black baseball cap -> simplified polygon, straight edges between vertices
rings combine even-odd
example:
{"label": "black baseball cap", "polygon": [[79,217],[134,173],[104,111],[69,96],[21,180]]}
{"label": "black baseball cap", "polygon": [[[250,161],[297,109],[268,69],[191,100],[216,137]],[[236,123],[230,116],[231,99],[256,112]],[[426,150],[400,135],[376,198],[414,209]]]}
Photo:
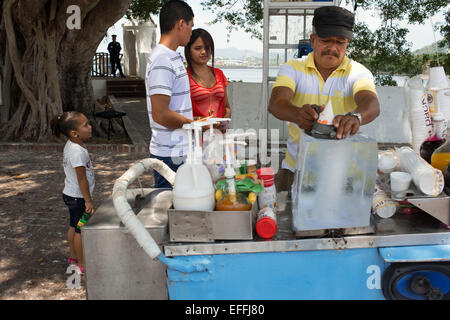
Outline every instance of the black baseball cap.
{"label": "black baseball cap", "polygon": [[326,6],[315,9],[314,13],[313,24],[317,34],[319,37],[324,38],[335,36],[341,36],[350,40],[353,39],[354,14],[346,9],[336,6]]}
{"label": "black baseball cap", "polygon": [[114,34],[113,36],[112,34],[112,37],[116,37],[118,36]]}

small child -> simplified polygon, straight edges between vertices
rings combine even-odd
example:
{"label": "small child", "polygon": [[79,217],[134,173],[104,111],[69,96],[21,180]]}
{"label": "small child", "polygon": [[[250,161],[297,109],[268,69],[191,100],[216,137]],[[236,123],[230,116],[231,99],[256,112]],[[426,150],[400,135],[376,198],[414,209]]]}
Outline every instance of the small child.
{"label": "small child", "polygon": [[63,164],[65,175],[65,184],[62,196],[65,203],[69,207],[70,221],[70,226],[68,232],[68,239],[70,247],[70,256],[67,261],[70,264],[77,264],[81,274],[84,275],[84,266],[81,235],[80,231],[77,227],[77,224],[84,212],[94,214],[94,207],[91,194],[92,195],[95,184],[95,180],[92,162],[90,159],[88,151],[83,142],[87,139],[91,137],[91,127],[85,115],[79,112],[73,111],[69,111],[57,116],[51,121],[51,126],[53,134],[58,137],[62,133],[69,139],[65,145],[63,157]]}

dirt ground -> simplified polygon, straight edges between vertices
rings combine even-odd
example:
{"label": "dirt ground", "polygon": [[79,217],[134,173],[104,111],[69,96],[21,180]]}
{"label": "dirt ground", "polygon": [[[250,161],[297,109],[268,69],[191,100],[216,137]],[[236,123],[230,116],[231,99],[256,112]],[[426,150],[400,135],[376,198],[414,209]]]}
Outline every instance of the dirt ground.
{"label": "dirt ground", "polygon": [[[0,295],[0,299],[15,300],[19,299],[30,300],[86,300],[84,277],[82,277],[80,289],[69,289],[66,284],[68,277],[66,260],[70,253],[67,239],[68,219],[68,211],[61,197],[64,184],[64,174],[62,166],[62,153],[52,152],[13,151],[15,152],[0,152]],[[146,157],[142,154],[97,154],[90,152],[91,160],[93,161],[96,180],[96,187],[93,195],[95,208],[111,195],[114,182],[136,161]],[[144,187],[151,187],[153,183],[152,173],[148,172],[141,180]]]}

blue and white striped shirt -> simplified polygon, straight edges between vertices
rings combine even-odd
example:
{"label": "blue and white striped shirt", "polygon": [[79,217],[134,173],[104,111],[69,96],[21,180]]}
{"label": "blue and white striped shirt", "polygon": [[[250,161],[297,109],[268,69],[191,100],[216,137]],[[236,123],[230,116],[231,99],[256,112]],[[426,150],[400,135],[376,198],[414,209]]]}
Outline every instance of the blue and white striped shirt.
{"label": "blue and white striped shirt", "polygon": [[154,48],[148,60],[145,81],[146,85],[148,114],[152,133],[150,144],[150,153],[163,157],[177,157],[187,155],[187,135],[185,131],[181,129],[172,130],[157,123],[153,120],[152,114],[151,95],[160,94],[170,96],[169,110],[170,109],[189,119],[193,119],[192,106],[190,95],[190,88],[188,75],[185,67],[183,63],[183,57],[177,52],[170,49],[163,45],[159,44]]}

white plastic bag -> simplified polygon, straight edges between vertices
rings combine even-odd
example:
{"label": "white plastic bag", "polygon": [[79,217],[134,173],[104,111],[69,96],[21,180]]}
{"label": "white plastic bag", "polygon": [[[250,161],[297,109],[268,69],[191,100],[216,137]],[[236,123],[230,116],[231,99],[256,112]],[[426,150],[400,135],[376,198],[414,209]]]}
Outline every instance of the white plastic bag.
{"label": "white plastic bag", "polygon": [[203,162],[208,169],[211,175],[213,182],[215,183],[224,175],[225,169],[224,155],[223,148],[223,144],[220,142],[223,141],[223,134],[217,129],[210,129],[205,131],[203,135]]}

